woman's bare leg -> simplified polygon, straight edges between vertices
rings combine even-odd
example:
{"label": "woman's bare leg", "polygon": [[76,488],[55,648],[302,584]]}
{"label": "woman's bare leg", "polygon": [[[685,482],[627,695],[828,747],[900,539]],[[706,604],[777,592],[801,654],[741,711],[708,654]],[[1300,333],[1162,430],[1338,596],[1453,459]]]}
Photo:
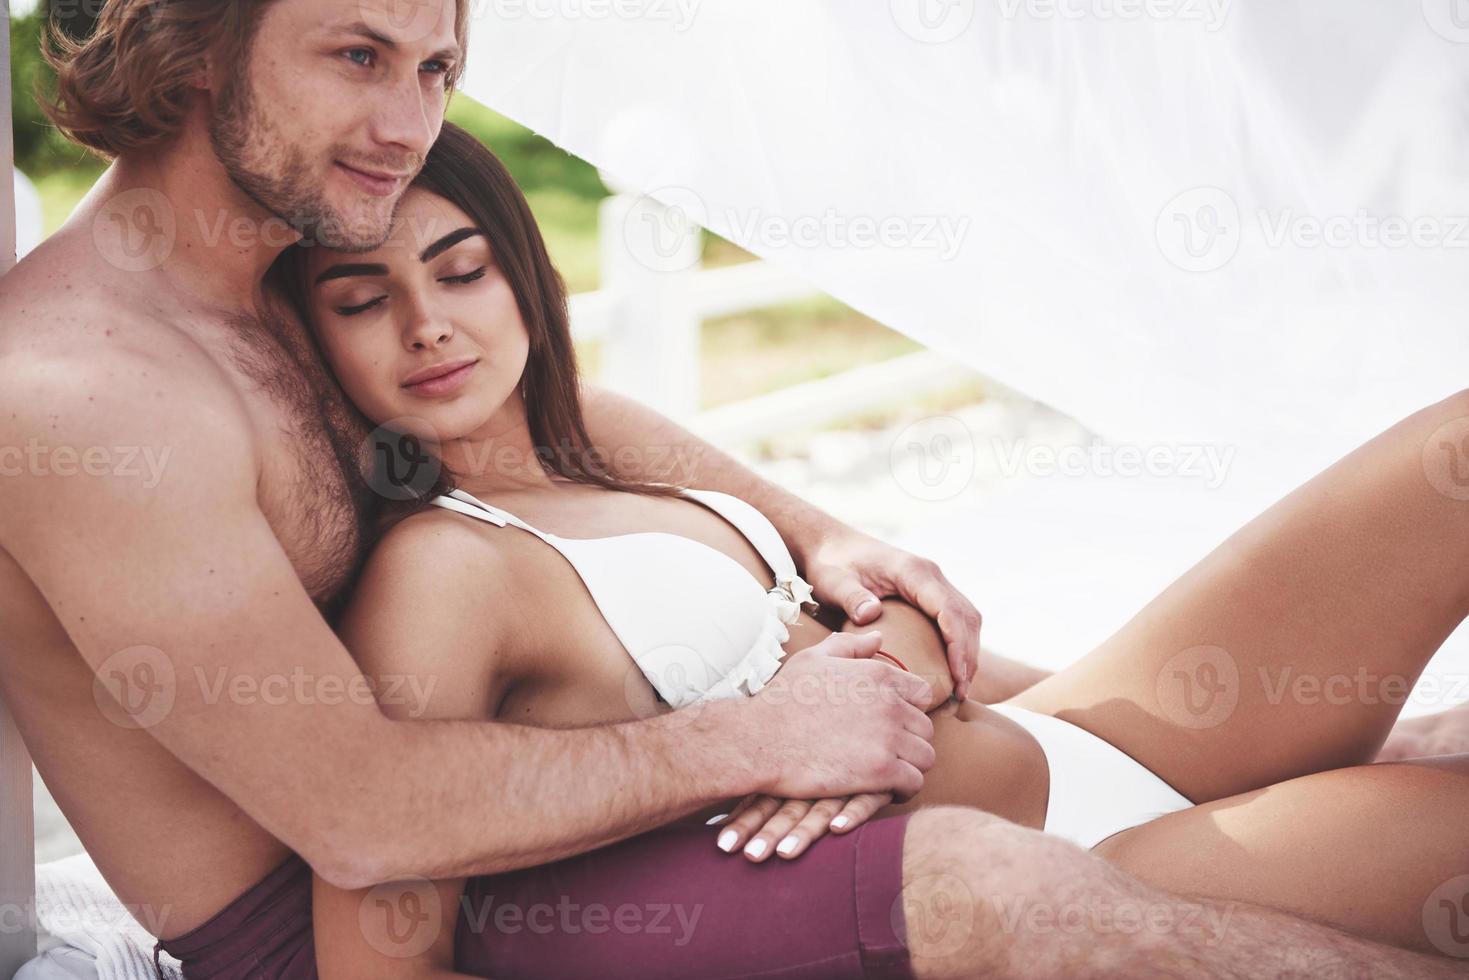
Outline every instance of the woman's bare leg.
{"label": "woman's bare leg", "polygon": [[1469,399],[1469,389],[1408,416],[1281,499],[1210,553],[1083,660],[1016,697],[1010,702],[1070,720],[1125,750],[1196,802],[1214,800],[1302,775],[1367,762],[1381,745],[1424,665],[1469,609]]}
{"label": "woman's bare leg", "polygon": [[1238,901],[1277,909],[1385,943],[1461,959],[1469,975],[1469,820],[1469,754],[1395,764],[1370,765],[1314,774],[1178,812],[1120,833],[1092,851],[1148,883],[1168,891],[1218,901]]}

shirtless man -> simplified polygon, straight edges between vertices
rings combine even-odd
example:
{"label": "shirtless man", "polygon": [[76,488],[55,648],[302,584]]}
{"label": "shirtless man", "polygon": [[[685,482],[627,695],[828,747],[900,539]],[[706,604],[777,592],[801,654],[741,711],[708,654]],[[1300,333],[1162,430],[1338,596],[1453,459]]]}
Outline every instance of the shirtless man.
{"label": "shirtless man", "polygon": [[[332,884],[355,889],[411,875],[440,879],[537,866],[641,834],[714,802],[756,792],[806,799],[869,791],[914,794],[932,758],[922,682],[872,659],[873,640],[840,636],[792,657],[780,677],[824,690],[875,683],[883,698],[834,698],[796,705],[766,695],[709,705],[692,722],[675,714],[612,728],[554,731],[493,723],[389,721],[379,709],[327,620],[367,546],[371,493],[356,473],[366,438],[297,322],[261,286],[262,273],[302,227],[337,245],[369,247],[385,238],[394,204],[435,138],[464,45],[466,1],[335,0],[173,0],[165,5],[109,0],[93,43],[63,57],[62,128],[116,160],[63,227],[0,281],[0,443],[26,459],[0,480],[0,688],[48,786],[109,883],[149,930],[166,939],[191,933],[296,852]],[[908,929],[917,976],[1438,976],[1449,965],[1260,910],[1229,907],[1227,923],[1139,933],[1016,927],[985,901],[1042,897],[1166,907],[1186,906],[1067,844],[975,811],[935,808],[910,818],[894,910],[948,909],[957,891],[972,898],[962,932]],[[875,592],[900,592],[941,622],[961,685],[973,674],[979,617],[931,565],[857,534],[758,479],[676,426],[607,393],[592,392],[593,439],[604,446],[669,446],[698,463],[697,482],[748,498],[781,526],[822,599],[854,613]],[[310,976],[309,948],[271,976]],[[888,974],[903,975],[908,952],[889,950]],[[833,912],[803,901],[789,912],[812,919]],[[793,875],[807,857],[766,871]]]}

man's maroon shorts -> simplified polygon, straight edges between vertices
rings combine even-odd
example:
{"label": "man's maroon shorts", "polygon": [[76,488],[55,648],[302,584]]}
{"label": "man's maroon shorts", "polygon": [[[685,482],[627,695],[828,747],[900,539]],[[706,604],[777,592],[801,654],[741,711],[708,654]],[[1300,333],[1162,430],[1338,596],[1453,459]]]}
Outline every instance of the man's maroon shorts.
{"label": "man's maroon shorts", "polygon": [[[774,857],[759,865],[717,850],[711,828],[683,823],[563,861],[504,874],[469,878],[458,911],[455,936],[455,969],[500,980],[603,980],[624,977],[651,980],[911,978],[901,899],[905,815],[873,821],[845,835],[828,835],[795,861]],[[315,974],[310,925],[310,873],[303,861],[294,856],[204,925],[158,946],[183,961],[187,980],[310,980]]]}

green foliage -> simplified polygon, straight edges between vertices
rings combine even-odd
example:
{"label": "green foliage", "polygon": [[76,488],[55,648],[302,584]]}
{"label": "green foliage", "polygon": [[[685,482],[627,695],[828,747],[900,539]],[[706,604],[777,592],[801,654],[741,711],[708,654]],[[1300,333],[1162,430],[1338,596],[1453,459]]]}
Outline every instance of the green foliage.
{"label": "green foliage", "polygon": [[10,21],[10,46],[14,152],[16,166],[31,177],[40,177],[59,170],[82,170],[95,175],[105,166],[101,159],[65,139],[47,120],[37,103],[35,93],[38,85],[46,95],[54,91],[55,75],[41,56],[41,42],[46,6],[42,5],[29,15],[12,17]]}

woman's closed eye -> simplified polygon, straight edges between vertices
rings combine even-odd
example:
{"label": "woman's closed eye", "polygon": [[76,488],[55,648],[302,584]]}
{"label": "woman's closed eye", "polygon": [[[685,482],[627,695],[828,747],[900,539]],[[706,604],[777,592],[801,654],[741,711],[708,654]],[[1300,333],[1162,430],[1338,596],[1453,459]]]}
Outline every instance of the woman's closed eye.
{"label": "woman's closed eye", "polygon": [[[387,299],[387,295],[381,295],[358,305],[333,307],[333,312],[341,316],[351,316],[364,312],[377,306]],[[440,282],[459,284],[467,284],[482,278],[487,272],[487,266],[481,266],[476,269],[464,274],[439,278]]]}

